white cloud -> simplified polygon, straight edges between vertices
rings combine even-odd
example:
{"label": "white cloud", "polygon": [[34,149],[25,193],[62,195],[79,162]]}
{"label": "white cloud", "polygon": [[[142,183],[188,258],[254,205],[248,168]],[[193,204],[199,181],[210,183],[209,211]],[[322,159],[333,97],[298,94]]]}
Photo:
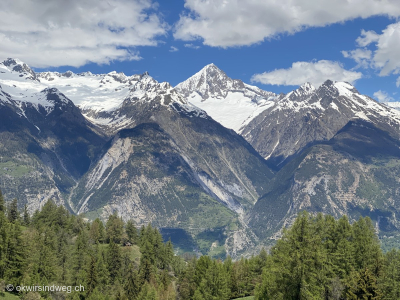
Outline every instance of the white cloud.
{"label": "white cloud", "polygon": [[357,67],[368,68],[370,65],[370,61],[372,56],[372,52],[371,50],[359,48],[351,51],[342,51],[343,56],[346,58],[350,58],[356,61],[358,65],[357,66]]}
{"label": "white cloud", "polygon": [[396,86],[399,87],[400,87],[400,77],[398,77],[396,82]]}
{"label": "white cloud", "polygon": [[387,93],[387,92],[380,90],[376,92],[372,95],[380,102],[389,102],[394,100],[394,98],[390,97]]}
{"label": "white cloud", "polygon": [[156,7],[151,0],[50,0],[1,0],[0,5],[0,57],[17,57],[34,67],[43,67],[67,65],[78,67],[90,62],[105,64],[113,60],[138,60],[140,56],[135,47],[157,45],[157,37],[165,34],[168,29],[166,24],[157,16]]}
{"label": "white cloud", "polygon": [[[358,64],[364,64],[368,63],[370,67],[380,71],[379,76],[386,76],[392,74],[400,74],[400,22],[389,25],[380,35],[372,31],[367,31],[363,30],[360,37],[356,41],[358,45],[362,47],[373,45],[377,48],[369,59],[369,50],[359,48],[349,52],[346,51],[342,52],[345,57],[353,58]],[[400,86],[399,79],[396,86]]]}
{"label": "white cloud", "polygon": [[195,49],[199,49],[200,47],[200,46],[192,44],[193,43],[188,43],[190,44],[184,44],[184,47],[189,48]]}
{"label": "white cloud", "polygon": [[393,17],[400,16],[400,6],[397,0],[387,0],[383,1],[371,0],[282,0],[251,0],[243,2],[243,0],[221,0],[217,1],[205,0],[185,0],[185,7],[188,11],[181,16],[175,27],[174,38],[189,41],[203,38],[205,44],[211,46],[227,47],[249,45],[260,42],[267,38],[271,38],[281,33],[293,33],[303,30],[308,27],[319,27],[361,17],[366,18],[376,15],[385,15]]}
{"label": "white cloud", "polygon": [[400,73],[400,22],[393,24],[389,25],[382,33],[377,41],[376,45],[377,49],[374,54],[373,59],[376,67],[380,69],[380,75],[384,76],[388,75],[392,73],[396,74]]}
{"label": "white cloud", "polygon": [[321,60],[314,62],[296,62],[292,64],[291,68],[285,69],[277,69],[273,71],[252,75],[251,81],[264,84],[279,85],[300,85],[304,83],[309,82],[318,87],[324,82],[329,79],[335,81],[345,81],[351,83],[353,83],[362,77],[362,73],[351,71],[344,69],[340,63],[327,60]]}
{"label": "white cloud", "polygon": [[176,52],[180,50],[177,48],[177,47],[171,46],[169,51],[172,52]]}
{"label": "white cloud", "polygon": [[378,41],[379,37],[379,35],[374,31],[366,31],[363,29],[361,33],[361,36],[356,39],[357,44],[361,47],[363,47],[367,46],[372,43]]}

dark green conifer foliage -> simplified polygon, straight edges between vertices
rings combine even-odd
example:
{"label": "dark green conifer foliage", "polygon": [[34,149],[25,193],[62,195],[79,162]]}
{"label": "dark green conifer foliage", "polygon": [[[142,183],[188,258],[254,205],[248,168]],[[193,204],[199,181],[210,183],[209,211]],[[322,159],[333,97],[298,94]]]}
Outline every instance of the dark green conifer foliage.
{"label": "dark green conifer foliage", "polygon": [[376,235],[374,227],[370,218],[366,217],[367,218],[361,218],[353,224],[354,239],[354,256],[357,269],[361,269],[368,268],[375,276],[379,276],[382,268],[383,261],[382,256],[382,252],[378,238]]}
{"label": "dark green conifer foliage", "polygon": [[154,276],[155,258],[154,250],[153,246],[150,241],[143,239],[141,240],[143,240],[141,248],[140,248],[142,255],[140,262],[139,271],[139,275],[141,282],[145,282],[145,281],[149,282],[152,277]]}
{"label": "dark green conifer foliage", "polygon": [[203,296],[204,299],[217,300],[227,300],[230,296],[230,292],[228,284],[227,273],[222,263],[213,260],[208,268],[207,268],[205,276],[200,283],[199,290]]}
{"label": "dark green conifer foliage", "polygon": [[9,229],[9,237],[7,245],[7,253],[5,271],[5,277],[8,281],[6,282],[12,283],[16,285],[19,284],[22,277],[24,273],[25,251],[24,244],[22,238],[22,232],[20,226],[18,223],[14,224],[10,224]]}
{"label": "dark green conifer foliage", "polygon": [[122,238],[123,232],[123,228],[124,224],[121,218],[118,217],[117,213],[113,213],[115,214],[109,216],[106,227],[107,233],[107,237],[108,241],[112,241],[111,240],[115,243],[120,243]]}
{"label": "dark green conifer foliage", "polygon": [[379,282],[382,292],[384,299],[391,300],[400,299],[400,250],[393,249],[386,254],[384,261],[384,266],[383,275]]}
{"label": "dark green conifer foliage", "polygon": [[86,289],[85,291],[87,296],[88,296],[93,293],[94,289],[97,287],[98,283],[98,275],[97,264],[96,260],[94,256],[91,256],[87,272],[86,283]]}
{"label": "dark green conifer foliage", "polygon": [[129,300],[130,299],[135,299],[138,297],[140,290],[140,282],[139,277],[137,272],[134,268],[133,264],[131,264],[128,273],[125,285],[124,286],[125,293]]}
{"label": "dark green conifer foliage", "polygon": [[377,300],[382,299],[382,294],[378,287],[376,278],[372,272],[368,268],[364,268],[355,274],[350,283],[348,287],[347,295],[347,299],[352,300],[364,299],[371,300]]}
{"label": "dark green conifer foliage", "polygon": [[26,227],[27,226],[30,224],[30,216],[27,208],[27,204],[24,205],[23,219],[23,223]]}
{"label": "dark green conifer foliage", "polygon": [[137,244],[138,242],[138,233],[137,229],[133,220],[128,220],[126,224],[126,226],[125,230],[128,237],[129,242],[133,244]]}
{"label": "dark green conifer foliage", "polygon": [[108,270],[105,256],[106,256],[105,252],[101,250],[99,250],[97,254],[97,261],[98,279],[99,287],[102,288],[106,288],[106,287],[109,283],[109,270]]}
{"label": "dark green conifer foliage", "polygon": [[5,202],[4,197],[0,188],[0,212],[6,213],[5,212]]}
{"label": "dark green conifer foliage", "polygon": [[82,282],[85,282],[86,276],[86,269],[85,269],[88,259],[87,255],[88,251],[88,246],[89,248],[88,242],[87,231],[83,230],[79,232],[79,233],[75,243],[73,268],[74,271],[72,275],[74,285],[78,285]]}
{"label": "dark green conifer foliage", "polygon": [[120,271],[122,263],[122,257],[120,248],[118,244],[114,243],[113,238],[110,239],[110,244],[108,245],[107,256],[107,262],[109,274],[111,282],[112,283],[114,283],[118,278],[120,274]]}
{"label": "dark green conifer foliage", "polygon": [[179,279],[180,284],[179,285],[179,293],[183,300],[184,299],[191,299],[193,296],[197,287],[195,280],[196,262],[196,258],[194,258],[187,262],[187,266],[186,267],[182,273]]}
{"label": "dark green conifer foliage", "polygon": [[97,217],[97,219],[93,221],[90,227],[89,235],[91,243],[96,243],[100,242],[101,238],[100,233],[100,226],[101,222]]}
{"label": "dark green conifer foliage", "polygon": [[16,198],[14,198],[10,204],[9,207],[8,212],[8,216],[9,222],[15,222],[19,217],[18,206],[18,202]]}
{"label": "dark green conifer foliage", "polygon": [[[186,300],[201,299],[205,300],[233,299],[254,294],[256,299],[282,300],[287,299],[375,299],[400,300],[400,252],[396,250],[382,255],[371,219],[363,218],[351,225],[346,217],[336,220],[330,216],[317,215],[313,217],[305,213],[300,214],[292,227],[284,231],[283,236],[271,250],[270,255],[263,249],[259,255],[234,261],[229,257],[223,262],[204,256],[192,259],[175,256],[172,243],[164,243],[158,230],[150,225],[142,227],[136,240],[140,250],[140,260],[136,244],[130,247],[115,244],[122,227],[121,239],[129,240],[128,232],[133,223],[125,225],[117,215],[110,216],[107,228],[110,240],[107,246],[100,242],[108,243],[106,236],[101,233],[104,224],[98,219],[90,223],[81,216],[73,216],[64,208],[49,200],[40,211],[35,212],[30,223],[18,224],[24,220],[11,221],[0,209],[0,277],[8,283],[30,285],[50,285],[54,283],[62,285],[85,285],[85,291],[65,295],[69,299],[89,300],[136,299]],[[40,292],[41,297],[47,299],[54,296],[47,292]],[[38,293],[29,295],[37,298]]]}

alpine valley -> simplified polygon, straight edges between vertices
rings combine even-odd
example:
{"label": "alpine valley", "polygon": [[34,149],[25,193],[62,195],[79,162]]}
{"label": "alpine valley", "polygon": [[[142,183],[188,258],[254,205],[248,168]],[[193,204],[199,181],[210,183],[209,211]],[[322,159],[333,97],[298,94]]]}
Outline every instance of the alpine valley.
{"label": "alpine valley", "polygon": [[87,219],[106,218],[115,211],[125,220],[133,219],[138,226],[151,222],[160,229],[166,239],[170,238],[180,252],[193,252],[218,257],[248,255],[274,243],[285,227],[291,224],[300,211],[321,212],[339,217],[346,214],[352,222],[362,216],[370,216],[382,241],[387,244],[397,240],[400,234],[400,111],[361,94],[349,83],[327,81],[317,88],[308,83],[287,94],[275,94],[230,78],[214,64],[208,65],[190,78],[174,87],[165,82],[159,83],[147,73],[129,76],[122,73],[94,74],[88,72],[79,74],[50,72],[36,73],[22,61],[9,58],[0,64],[0,188],[7,199],[17,198],[21,209],[26,203],[31,214],[51,199],[76,214],[84,214]]}

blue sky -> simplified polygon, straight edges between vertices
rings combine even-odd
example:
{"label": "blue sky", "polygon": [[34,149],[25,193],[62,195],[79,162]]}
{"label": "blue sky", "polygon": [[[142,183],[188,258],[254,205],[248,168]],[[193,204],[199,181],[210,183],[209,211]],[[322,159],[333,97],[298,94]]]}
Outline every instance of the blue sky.
{"label": "blue sky", "polygon": [[188,78],[207,64],[214,63],[229,76],[277,93],[289,91],[308,80],[317,86],[327,79],[351,81],[361,93],[383,101],[400,101],[399,87],[400,83],[400,7],[397,0],[282,0],[278,2],[271,0],[184,0],[169,1],[133,0],[67,0],[14,0],[0,2],[0,58],[17,57],[39,71],[43,70],[106,73],[114,70],[129,75],[146,71],[159,81],[167,81],[174,85]]}

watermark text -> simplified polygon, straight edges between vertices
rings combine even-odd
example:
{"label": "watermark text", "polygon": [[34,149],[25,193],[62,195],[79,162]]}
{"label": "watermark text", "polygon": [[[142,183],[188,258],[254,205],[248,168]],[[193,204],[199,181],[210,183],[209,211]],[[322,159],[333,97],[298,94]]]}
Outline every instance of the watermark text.
{"label": "watermark text", "polygon": [[15,286],[15,288],[12,284],[8,284],[7,286],[6,284],[6,290],[10,292],[16,291],[19,292],[64,292],[71,293],[73,290],[77,292],[82,292],[85,290],[83,285],[75,286],[60,286],[56,285],[42,286],[38,285],[28,286]]}

